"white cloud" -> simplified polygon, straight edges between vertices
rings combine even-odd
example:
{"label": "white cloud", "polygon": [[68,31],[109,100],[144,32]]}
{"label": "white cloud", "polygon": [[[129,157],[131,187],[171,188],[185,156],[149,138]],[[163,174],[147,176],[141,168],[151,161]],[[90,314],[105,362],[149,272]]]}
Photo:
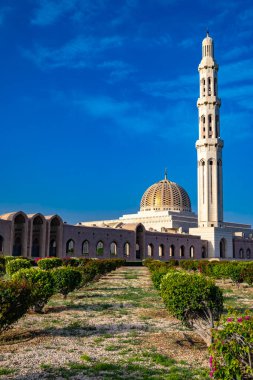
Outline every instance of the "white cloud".
{"label": "white cloud", "polygon": [[119,36],[112,36],[100,38],[77,36],[77,37],[68,42],[64,45],[56,49],[45,47],[38,45],[32,50],[27,50],[23,49],[22,52],[24,56],[32,61],[42,69],[53,69],[61,67],[78,68],[90,67],[93,63],[95,57],[108,49],[114,49],[120,47],[123,43],[123,38]]}

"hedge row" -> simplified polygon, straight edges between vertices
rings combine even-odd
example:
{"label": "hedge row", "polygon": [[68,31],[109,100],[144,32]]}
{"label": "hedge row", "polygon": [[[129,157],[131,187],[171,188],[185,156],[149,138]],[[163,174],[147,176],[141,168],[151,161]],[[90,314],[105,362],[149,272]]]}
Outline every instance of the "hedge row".
{"label": "hedge row", "polygon": [[178,266],[185,270],[190,271],[197,271],[205,275],[215,279],[230,279],[236,283],[240,283],[244,282],[250,284],[248,285],[253,285],[253,262],[229,261],[219,261],[197,260],[172,260],[168,262],[162,262],[158,260],[148,259],[144,260],[144,264],[153,272],[159,268],[164,268],[163,270]]}
{"label": "hedge row", "polygon": [[77,267],[52,265],[53,262],[56,263],[55,259],[43,259],[48,261],[47,270],[39,268],[33,268],[23,265],[28,260],[10,260],[7,265],[9,275],[12,275],[11,280],[0,280],[0,332],[6,329],[26,313],[30,307],[36,312],[42,312],[43,308],[53,294],[59,293],[66,297],[68,293],[97,279],[101,276],[117,268],[124,264],[124,260],[117,259],[99,260],[90,260]]}
{"label": "hedge row", "polygon": [[250,284],[248,285],[253,285],[253,262],[229,261],[222,261],[192,260],[194,261],[188,260],[182,260],[178,263],[183,269],[188,270],[198,271],[203,274],[216,279],[230,279],[236,283],[240,283],[244,282]]}

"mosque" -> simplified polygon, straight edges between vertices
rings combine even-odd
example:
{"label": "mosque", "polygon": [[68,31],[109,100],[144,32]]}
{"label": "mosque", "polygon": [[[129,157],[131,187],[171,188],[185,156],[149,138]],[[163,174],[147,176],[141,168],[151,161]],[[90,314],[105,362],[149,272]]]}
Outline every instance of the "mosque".
{"label": "mosque", "polygon": [[141,198],[140,209],[136,214],[124,215],[116,220],[81,222],[76,225],[71,225],[64,222],[60,216],[56,215],[45,216],[39,213],[33,214],[27,214],[21,211],[8,213],[0,216],[0,253],[7,255],[31,257],[44,257],[53,256],[64,257],[69,256],[98,258],[119,257],[124,258],[128,261],[139,261],[151,257],[162,260],[177,259],[209,258],[228,259],[253,259],[253,231],[250,225],[230,223],[223,221],[222,151],[224,143],[220,136],[220,108],[221,102],[218,96],[218,66],[214,57],[214,46],[212,38],[208,34],[202,43],[202,59],[198,68],[200,79],[200,95],[197,102],[199,113],[199,138],[196,143],[198,170],[198,216],[192,211],[190,198],[185,190],[179,185],[169,180],[166,172],[164,178],[147,189]]}

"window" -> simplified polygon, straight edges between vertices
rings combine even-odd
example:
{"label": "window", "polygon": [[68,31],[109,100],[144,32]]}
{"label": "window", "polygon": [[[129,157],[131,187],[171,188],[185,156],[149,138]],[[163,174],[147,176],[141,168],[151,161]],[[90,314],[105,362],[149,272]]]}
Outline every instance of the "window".
{"label": "window", "polygon": [[153,244],[149,244],[148,247],[148,256],[151,257],[152,257],[154,252],[153,253],[154,249]]}
{"label": "window", "polygon": [[190,258],[194,258],[195,254],[195,250],[193,245],[192,247],[191,245],[189,254]]}
{"label": "window", "polygon": [[246,252],[246,258],[249,259],[251,258],[251,250],[248,248]]}
{"label": "window", "polygon": [[239,258],[242,259],[244,258],[244,250],[241,248],[239,251]]}
{"label": "window", "polygon": [[98,256],[102,256],[104,252],[104,245],[102,241],[100,241],[97,243],[96,252]]}
{"label": "window", "polygon": [[162,243],[159,247],[159,257],[164,257],[164,246]]}
{"label": "window", "polygon": [[114,256],[118,255],[117,254],[117,244],[114,242],[113,241],[110,245],[110,254]]}
{"label": "window", "polygon": [[89,253],[89,244],[88,240],[85,240],[82,244],[82,255],[88,255]]}
{"label": "window", "polygon": [[182,245],[180,248],[180,257],[184,257],[185,253],[185,247]]}
{"label": "window", "polygon": [[75,245],[74,240],[71,239],[67,241],[66,246],[66,253],[69,254],[74,254],[74,247]]}
{"label": "window", "polygon": [[206,258],[207,257],[206,252],[206,247],[202,247],[201,252],[201,256],[202,258]]}
{"label": "window", "polygon": [[170,257],[174,257],[175,255],[175,247],[176,246],[172,245],[170,247],[170,253],[169,251]]}
{"label": "window", "polygon": [[130,245],[127,241],[124,245],[124,255],[126,256],[130,256]]}

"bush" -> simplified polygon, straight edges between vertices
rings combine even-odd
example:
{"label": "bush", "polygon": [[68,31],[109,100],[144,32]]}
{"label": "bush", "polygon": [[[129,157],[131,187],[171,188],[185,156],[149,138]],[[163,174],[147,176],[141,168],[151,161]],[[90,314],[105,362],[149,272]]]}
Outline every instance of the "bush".
{"label": "bush", "polygon": [[55,290],[61,294],[66,298],[68,294],[69,293],[76,289],[80,284],[82,280],[82,276],[80,272],[76,269],[74,269],[67,267],[58,267],[60,268],[55,268],[51,271],[55,286]]}
{"label": "bush", "polygon": [[217,379],[221,379],[225,380],[236,379],[240,380],[253,379],[253,315],[244,315],[242,316],[224,317],[218,328],[213,331],[213,342],[209,349],[211,354],[210,361],[210,377]]}
{"label": "bush", "polygon": [[170,270],[162,279],[161,284],[161,295],[167,308],[172,315],[176,317],[189,327],[196,329],[197,331],[208,344],[210,344],[210,337],[211,329],[214,325],[214,320],[218,320],[223,310],[223,297],[221,289],[216,286],[213,281],[207,279],[203,276],[199,274],[191,274],[186,272]]}
{"label": "bush", "polygon": [[38,260],[37,265],[38,263],[39,268],[45,270],[49,270],[58,267],[62,266],[63,263],[61,259],[59,258],[45,258]]}
{"label": "bush", "polygon": [[98,275],[97,267],[90,262],[91,263],[88,263],[84,266],[80,266],[76,269],[81,273],[82,277],[80,287],[85,286],[94,280]]}
{"label": "bush", "polygon": [[14,280],[5,281],[1,280],[0,283],[0,333],[8,328],[12,324],[22,317],[27,311],[30,306],[30,300],[31,290],[27,282],[23,281],[12,281]]}
{"label": "bush", "polygon": [[35,312],[40,313],[45,305],[48,301],[50,297],[54,294],[54,283],[52,275],[49,271],[45,271],[40,269],[31,268],[29,269],[22,269],[17,272],[13,275],[13,279],[21,281],[22,280],[27,281],[32,290],[31,293],[31,305]]}
{"label": "bush", "polygon": [[9,276],[13,275],[16,272],[21,269],[26,269],[31,267],[31,263],[29,260],[19,259],[14,259],[16,260],[11,260],[7,262],[6,267],[6,271]]}
{"label": "bush", "polygon": [[190,270],[197,271],[198,269],[198,261],[194,260],[180,260],[179,262],[179,266],[184,269],[186,270]]}
{"label": "bush", "polygon": [[80,263],[78,258],[74,258],[66,257],[62,259],[62,265],[64,266],[77,267],[81,264]]}
{"label": "bush", "polygon": [[167,274],[169,269],[166,267],[162,267],[152,272],[151,278],[156,289],[159,290],[160,290],[160,286],[163,276]]}

